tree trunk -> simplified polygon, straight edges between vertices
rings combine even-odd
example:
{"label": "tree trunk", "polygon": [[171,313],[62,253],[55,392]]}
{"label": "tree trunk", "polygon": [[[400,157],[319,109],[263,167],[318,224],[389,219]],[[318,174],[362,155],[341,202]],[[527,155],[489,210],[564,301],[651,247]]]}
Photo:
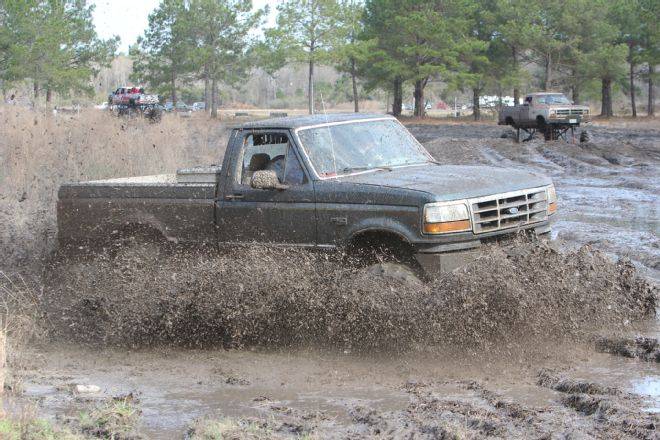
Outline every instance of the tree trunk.
{"label": "tree trunk", "polygon": [[176,110],[177,99],[176,86],[176,70],[173,66],[171,73],[170,81],[171,93],[171,100],[173,104],[173,108],[175,112]]}
{"label": "tree trunk", "polygon": [[552,87],[552,58],[551,54],[546,54],[544,62],[544,91],[549,91]]}
{"label": "tree trunk", "polygon": [[308,83],[308,110],[309,114],[314,114],[314,63],[313,58],[310,52],[309,68]]}
{"label": "tree trunk", "polygon": [[211,82],[211,117],[213,118],[217,118],[218,113],[217,108],[217,93],[218,89],[217,86],[217,82],[215,78],[213,78]]}
{"label": "tree trunk", "polygon": [[35,101],[38,100],[39,96],[39,84],[35,81],[33,85],[34,97]]}
{"label": "tree trunk", "polygon": [[208,65],[204,65],[204,91],[205,113],[209,114],[210,109],[210,88],[209,73],[209,69]]}
{"label": "tree trunk", "polygon": [[611,95],[611,86],[612,80],[609,78],[602,78],[602,101],[601,116],[606,117],[612,117],[613,113]]}
{"label": "tree trunk", "polygon": [[654,86],[653,77],[655,73],[655,66],[649,63],[648,91],[648,103],[647,112],[648,116],[654,116],[655,114],[654,107],[655,103],[655,99]]}
{"label": "tree trunk", "polygon": [[424,84],[423,80],[416,80],[414,87],[414,101],[415,99],[414,116],[417,117],[424,117],[425,113],[424,96]]}
{"label": "tree trunk", "polygon": [[47,88],[46,93],[46,102],[49,103],[52,101],[52,92],[50,88]]}
{"label": "tree trunk", "polygon": [[357,75],[355,59],[351,57],[351,72],[353,92],[354,108],[354,113],[359,113],[359,98],[357,84]]}
{"label": "tree trunk", "polygon": [[481,119],[480,106],[479,99],[480,91],[478,88],[473,88],[473,116],[475,121],[477,121]]}
{"label": "tree trunk", "polygon": [[580,102],[580,89],[578,85],[574,85],[571,87],[572,93],[572,99],[575,104],[579,104]]}
{"label": "tree trunk", "polygon": [[392,115],[396,117],[401,116],[403,99],[402,94],[402,88],[403,82],[400,78],[396,78],[393,83],[393,96]]}
{"label": "tree trunk", "polygon": [[[515,47],[513,48],[512,49],[512,67],[514,75],[519,76],[517,75],[518,67],[518,57],[517,52]],[[519,105],[520,93],[520,91],[517,85],[515,85],[513,91],[514,105]]]}
{"label": "tree trunk", "polygon": [[634,67],[635,67],[633,55],[633,43],[629,41],[629,66],[630,64],[629,77],[630,97],[631,101],[632,117],[635,118],[637,117],[636,100],[634,82]]}

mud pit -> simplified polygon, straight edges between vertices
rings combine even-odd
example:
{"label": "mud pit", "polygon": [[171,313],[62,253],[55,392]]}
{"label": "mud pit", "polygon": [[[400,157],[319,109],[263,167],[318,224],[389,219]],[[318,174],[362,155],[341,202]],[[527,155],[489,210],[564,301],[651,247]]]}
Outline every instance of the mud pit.
{"label": "mud pit", "polygon": [[[129,249],[116,261],[101,257],[93,263],[71,263],[51,274],[40,298],[49,312],[43,316],[57,345],[33,346],[19,361],[25,394],[4,402],[12,408],[34,401],[42,417],[69,417],[94,399],[133,392],[139,399],[141,433],[148,438],[180,438],[204,427],[197,419],[222,419],[238,437],[397,438],[656,438],[660,409],[660,373],[648,341],[637,344],[634,336],[660,337],[658,321],[648,317],[658,291],[637,276],[634,267],[625,261],[615,264],[609,258],[628,257],[644,276],[659,280],[658,201],[659,130],[593,127],[591,144],[576,146],[535,141],[521,145],[500,137],[502,127],[470,125],[411,126],[413,132],[439,160],[449,163],[478,163],[526,168],[552,175],[558,187],[560,207],[555,244],[523,243],[524,253],[511,256],[494,247],[479,265],[420,289],[381,280],[365,280],[353,272],[336,269],[333,261],[306,255],[232,255],[242,269],[231,271],[223,257],[178,255],[161,259],[160,249]],[[93,384],[102,388],[99,396],[74,396],[68,391],[71,384]],[[206,349],[180,348],[202,344]]]}

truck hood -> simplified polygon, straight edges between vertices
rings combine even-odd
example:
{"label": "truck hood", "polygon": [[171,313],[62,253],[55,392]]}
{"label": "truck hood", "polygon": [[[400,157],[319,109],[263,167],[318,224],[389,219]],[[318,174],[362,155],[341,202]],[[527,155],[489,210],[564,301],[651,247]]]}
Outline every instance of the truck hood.
{"label": "truck hood", "polygon": [[386,170],[363,173],[339,178],[338,182],[347,182],[421,191],[431,194],[436,201],[446,201],[485,196],[517,190],[540,187],[551,184],[551,180],[544,176],[514,169],[500,168],[488,166],[467,166],[430,164],[426,165],[395,168],[390,171]]}

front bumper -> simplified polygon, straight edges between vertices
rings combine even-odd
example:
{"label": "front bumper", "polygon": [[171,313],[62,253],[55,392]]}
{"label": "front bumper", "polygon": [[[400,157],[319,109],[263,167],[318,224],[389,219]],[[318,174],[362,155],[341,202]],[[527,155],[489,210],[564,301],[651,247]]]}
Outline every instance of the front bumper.
{"label": "front bumper", "polygon": [[481,247],[492,242],[499,242],[506,246],[506,241],[510,241],[515,236],[515,232],[522,231],[527,231],[539,236],[546,236],[551,232],[550,222],[544,222],[539,224],[517,229],[490,235],[480,235],[478,239],[469,240],[446,243],[428,245],[416,246],[415,258],[422,268],[426,275],[433,277],[448,272],[452,271],[469,263],[481,255]]}
{"label": "front bumper", "polygon": [[584,117],[580,115],[562,116],[556,117],[549,117],[546,122],[551,125],[578,125],[582,123],[588,122],[588,117]]}

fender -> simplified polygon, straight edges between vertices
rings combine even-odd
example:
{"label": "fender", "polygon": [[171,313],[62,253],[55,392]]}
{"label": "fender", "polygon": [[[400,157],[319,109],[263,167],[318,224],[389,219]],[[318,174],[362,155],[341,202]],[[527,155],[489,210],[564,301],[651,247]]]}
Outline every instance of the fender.
{"label": "fender", "polygon": [[392,218],[366,218],[352,225],[347,232],[347,242],[350,242],[360,235],[366,232],[381,232],[395,235],[401,238],[401,240],[409,244],[415,242],[416,232],[412,231],[402,223]]}

